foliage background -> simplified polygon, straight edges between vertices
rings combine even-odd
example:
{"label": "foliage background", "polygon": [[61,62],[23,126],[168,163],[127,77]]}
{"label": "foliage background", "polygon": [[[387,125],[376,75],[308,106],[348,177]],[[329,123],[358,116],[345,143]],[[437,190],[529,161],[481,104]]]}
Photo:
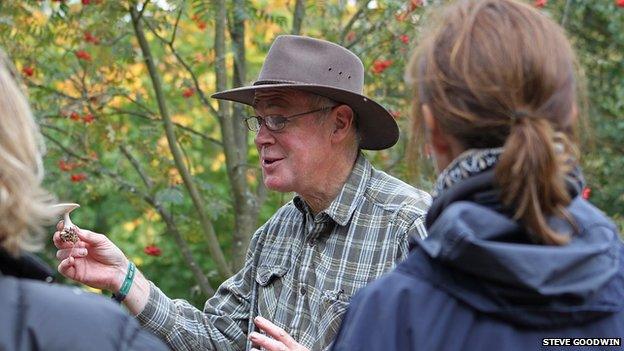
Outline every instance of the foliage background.
{"label": "foliage background", "polygon": [[[403,71],[412,47],[417,43],[423,19],[446,1],[391,0],[368,1],[236,0],[229,1],[179,0],[143,2],[90,0],[0,2],[0,43],[20,68],[36,116],[47,144],[45,185],[63,201],[78,202],[83,206],[72,214],[72,219],[82,227],[106,234],[168,295],[185,298],[200,307],[214,288],[241,265],[247,241],[255,228],[293,195],[266,192],[259,181],[256,152],[252,146],[252,136],[245,132],[240,121],[251,110],[208,99],[212,92],[254,81],[272,40],[279,34],[300,33],[344,44],[362,58],[366,69],[366,93],[383,103],[395,115],[404,132],[396,148],[368,154],[375,165],[428,191],[434,178],[431,166],[406,149],[409,127],[409,90],[403,82]],[[583,129],[582,159],[592,201],[624,227],[624,182],[621,176],[624,163],[624,9],[615,1],[566,0],[530,2],[564,27],[575,46],[586,84],[588,128]],[[53,264],[55,251],[50,244],[43,255]],[[214,253],[222,254],[226,263],[220,265]],[[151,54],[152,71],[143,59]]]}

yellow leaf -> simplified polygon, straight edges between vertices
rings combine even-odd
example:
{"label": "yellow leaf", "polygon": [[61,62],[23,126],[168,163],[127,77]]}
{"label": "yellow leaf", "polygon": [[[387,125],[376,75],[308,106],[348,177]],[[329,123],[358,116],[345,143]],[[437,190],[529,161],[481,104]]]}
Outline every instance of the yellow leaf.
{"label": "yellow leaf", "polygon": [[211,169],[212,171],[216,171],[218,170],[224,165],[225,161],[225,157],[224,153],[221,153],[216,156],[211,165]]}

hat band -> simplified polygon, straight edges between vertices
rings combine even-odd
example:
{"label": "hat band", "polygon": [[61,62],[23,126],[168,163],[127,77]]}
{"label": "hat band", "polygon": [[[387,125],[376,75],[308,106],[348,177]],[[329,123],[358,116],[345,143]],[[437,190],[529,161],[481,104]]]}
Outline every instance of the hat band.
{"label": "hat band", "polygon": [[261,80],[253,83],[254,86],[259,85],[266,85],[285,84],[306,84],[308,83],[296,82],[298,81],[280,80]]}

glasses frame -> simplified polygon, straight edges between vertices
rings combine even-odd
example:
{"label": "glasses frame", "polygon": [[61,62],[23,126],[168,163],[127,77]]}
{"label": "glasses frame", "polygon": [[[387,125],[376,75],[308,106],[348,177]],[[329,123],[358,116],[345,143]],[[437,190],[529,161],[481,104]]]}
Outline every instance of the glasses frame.
{"label": "glasses frame", "polygon": [[[269,115],[262,117],[263,116],[253,115],[245,118],[244,121],[245,126],[252,132],[259,132],[263,124],[270,131],[276,132],[282,130],[286,127],[287,123],[296,118],[304,116],[310,114],[332,109],[338,105],[333,106],[327,106],[313,110],[295,114],[287,116],[277,115]],[[252,127],[250,123],[254,119],[257,123],[257,128]]]}

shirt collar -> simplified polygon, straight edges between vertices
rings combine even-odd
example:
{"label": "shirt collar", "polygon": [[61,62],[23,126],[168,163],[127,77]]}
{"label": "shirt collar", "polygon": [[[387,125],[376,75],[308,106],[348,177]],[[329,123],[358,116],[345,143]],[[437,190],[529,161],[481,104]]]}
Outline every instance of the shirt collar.
{"label": "shirt collar", "polygon": [[[348,223],[357,207],[364,198],[364,193],[367,187],[371,174],[372,167],[369,161],[360,153],[351,172],[345,183],[338,194],[326,209],[320,212],[316,217],[326,215],[340,225],[344,226]],[[296,207],[303,213],[309,213],[309,207],[298,194],[293,201]]]}

